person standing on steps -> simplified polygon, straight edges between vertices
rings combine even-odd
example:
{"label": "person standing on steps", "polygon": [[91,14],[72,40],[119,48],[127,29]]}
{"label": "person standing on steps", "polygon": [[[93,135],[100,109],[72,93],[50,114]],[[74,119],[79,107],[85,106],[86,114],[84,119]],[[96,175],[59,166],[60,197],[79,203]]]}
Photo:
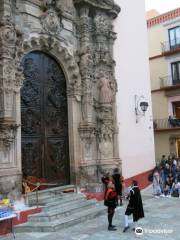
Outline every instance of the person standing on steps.
{"label": "person standing on steps", "polygon": [[104,185],[104,191],[106,192],[108,184],[110,180],[110,174],[111,173],[108,172],[104,173],[104,174],[101,179],[101,180]]}
{"label": "person standing on steps", "polygon": [[115,185],[115,189],[117,193],[118,196],[117,201],[117,205],[119,205],[118,201],[120,198],[120,206],[124,205],[122,203],[122,180],[120,172],[119,174],[119,169],[117,168],[115,168],[112,176],[113,178],[114,183]]}
{"label": "person standing on steps", "polygon": [[110,231],[115,231],[118,229],[114,228],[117,226],[112,225],[112,222],[115,210],[117,203],[117,192],[116,194],[114,183],[111,181],[110,180],[107,186],[107,190],[105,191],[104,200],[104,205],[108,207],[107,211],[108,213],[108,224],[109,222],[108,229]]}
{"label": "person standing on steps", "polygon": [[133,215],[133,221],[130,222],[133,222],[134,223],[134,227],[133,229],[134,231],[137,227],[137,223],[139,219],[144,218],[144,213],[142,200],[140,190],[138,186],[138,182],[134,180],[132,181],[132,185],[130,189],[128,199],[129,197],[129,202],[127,208],[125,212],[125,216],[124,218],[125,222],[125,226],[123,230],[123,232],[125,232],[129,229],[129,225],[130,221],[128,219],[128,216]]}

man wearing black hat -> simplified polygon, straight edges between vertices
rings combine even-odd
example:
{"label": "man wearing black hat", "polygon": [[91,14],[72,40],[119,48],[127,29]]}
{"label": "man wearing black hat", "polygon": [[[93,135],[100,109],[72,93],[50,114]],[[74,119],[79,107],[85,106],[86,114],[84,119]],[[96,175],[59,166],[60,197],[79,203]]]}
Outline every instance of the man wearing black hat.
{"label": "man wearing black hat", "polygon": [[125,232],[129,229],[129,225],[128,216],[133,215],[134,231],[137,226],[137,224],[138,220],[144,217],[144,213],[142,201],[141,194],[138,185],[137,181],[133,180],[135,181],[132,181],[132,185],[130,189],[128,199],[129,197],[129,201],[125,214],[125,226],[123,232]]}

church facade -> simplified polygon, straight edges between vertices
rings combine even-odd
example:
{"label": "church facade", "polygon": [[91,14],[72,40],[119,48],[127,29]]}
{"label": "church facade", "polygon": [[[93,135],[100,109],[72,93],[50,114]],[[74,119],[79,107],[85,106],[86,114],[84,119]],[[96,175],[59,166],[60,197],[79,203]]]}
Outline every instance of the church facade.
{"label": "church facade", "polygon": [[113,23],[120,11],[119,6],[115,4],[113,0],[20,0],[3,0],[0,9],[0,125],[0,191],[7,193],[13,188],[21,186],[22,174],[29,176],[35,176],[39,178],[44,178],[49,182],[56,182],[63,185],[71,183],[83,185],[88,182],[97,183],[103,171],[109,171],[116,167],[121,167],[121,162],[119,156],[118,129],[116,113],[116,102],[117,82],[115,78],[115,62],[113,58],[113,48],[116,38],[116,34],[113,29]]}

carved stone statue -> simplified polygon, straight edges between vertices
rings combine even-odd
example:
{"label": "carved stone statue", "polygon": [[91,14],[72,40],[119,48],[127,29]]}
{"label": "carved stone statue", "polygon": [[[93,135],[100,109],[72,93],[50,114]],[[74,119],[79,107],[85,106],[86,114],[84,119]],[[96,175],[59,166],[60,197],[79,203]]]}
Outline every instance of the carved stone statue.
{"label": "carved stone statue", "polygon": [[109,81],[106,77],[102,75],[100,79],[100,87],[99,102],[102,104],[111,104],[112,102],[112,93],[109,85]]}
{"label": "carved stone statue", "polygon": [[95,26],[96,32],[97,34],[108,35],[112,29],[112,26],[111,21],[108,20],[107,17],[101,14],[100,14],[96,16],[94,20],[95,22]]}
{"label": "carved stone statue", "polygon": [[90,48],[88,46],[87,48],[83,50],[81,54],[80,67],[81,73],[83,78],[84,77],[85,77],[84,75],[90,74],[91,76],[92,72],[93,64],[93,60]]}

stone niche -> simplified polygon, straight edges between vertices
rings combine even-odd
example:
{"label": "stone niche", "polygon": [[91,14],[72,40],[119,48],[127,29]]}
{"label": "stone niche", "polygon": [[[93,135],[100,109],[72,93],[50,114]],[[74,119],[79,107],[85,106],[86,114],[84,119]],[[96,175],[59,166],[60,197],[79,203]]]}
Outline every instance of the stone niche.
{"label": "stone niche", "polygon": [[98,183],[102,174],[107,171],[111,171],[115,167],[121,168],[118,149],[118,132],[116,116],[116,102],[117,82],[115,78],[115,62],[113,58],[113,46],[116,39],[116,34],[113,30],[113,22],[119,13],[121,9],[111,0],[22,0],[11,1],[7,0],[2,0],[0,8],[0,104],[0,191],[6,193],[15,187],[20,188],[21,184],[22,166],[21,139],[21,101],[20,90],[23,84],[24,76],[21,62],[24,56],[30,52],[35,51],[41,51],[48,54],[54,58],[62,68],[66,77],[67,87],[68,109],[69,145],[70,167],[70,182],[81,186]]}

